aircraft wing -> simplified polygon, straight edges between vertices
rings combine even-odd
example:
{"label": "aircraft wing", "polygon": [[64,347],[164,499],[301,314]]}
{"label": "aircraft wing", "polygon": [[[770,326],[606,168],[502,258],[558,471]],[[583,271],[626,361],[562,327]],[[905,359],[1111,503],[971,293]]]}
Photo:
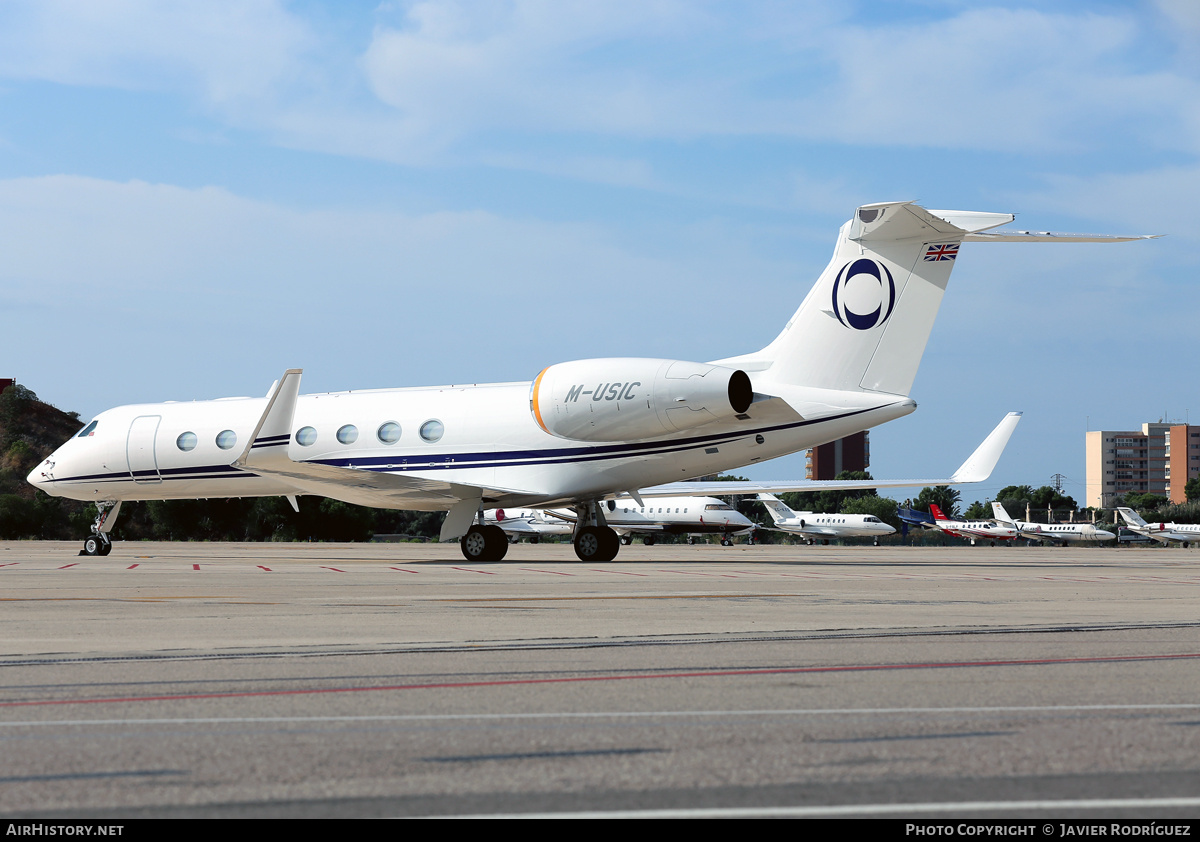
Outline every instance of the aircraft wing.
{"label": "aircraft wing", "polygon": [[875,489],[879,488],[941,486],[981,482],[988,479],[1022,415],[1020,412],[1009,412],[981,444],[950,478],[934,479],[858,480],[725,481],[709,482],[684,481],[639,490],[640,497],[658,497],[687,495],[700,496],[711,496],[831,490]]}
{"label": "aircraft wing", "polygon": [[240,456],[231,465],[255,474],[282,478],[299,492],[323,496],[354,504],[379,508],[397,508],[449,512],[442,528],[441,540],[447,541],[465,534],[481,505],[515,492],[510,489],[495,489],[429,479],[413,475],[402,475],[323,464],[318,462],[292,460],[288,454],[293,416],[298,397],[302,369],[289,369],[273,388],[263,415]]}

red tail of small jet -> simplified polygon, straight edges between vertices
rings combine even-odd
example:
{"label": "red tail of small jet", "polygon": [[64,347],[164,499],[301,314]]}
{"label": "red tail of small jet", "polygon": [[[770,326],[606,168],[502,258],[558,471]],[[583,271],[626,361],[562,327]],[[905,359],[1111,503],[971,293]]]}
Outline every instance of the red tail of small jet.
{"label": "red tail of small jet", "polygon": [[948,519],[936,504],[930,504],[930,511],[936,522],[948,520]]}

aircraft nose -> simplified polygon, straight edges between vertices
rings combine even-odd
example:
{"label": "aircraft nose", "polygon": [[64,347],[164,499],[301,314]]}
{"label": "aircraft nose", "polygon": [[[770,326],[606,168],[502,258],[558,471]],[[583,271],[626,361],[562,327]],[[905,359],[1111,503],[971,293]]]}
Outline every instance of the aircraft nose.
{"label": "aircraft nose", "polygon": [[35,487],[48,493],[54,495],[53,471],[55,465],[53,455],[37,465],[26,477],[26,481]]}

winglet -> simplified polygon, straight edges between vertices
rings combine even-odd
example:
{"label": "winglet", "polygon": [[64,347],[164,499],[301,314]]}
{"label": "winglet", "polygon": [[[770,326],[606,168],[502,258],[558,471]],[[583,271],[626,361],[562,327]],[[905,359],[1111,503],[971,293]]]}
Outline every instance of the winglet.
{"label": "winglet", "polygon": [[984,481],[990,476],[1022,415],[1022,412],[1010,412],[1005,417],[981,444],[951,477],[953,483],[975,483]]}
{"label": "winglet", "polygon": [[302,369],[288,369],[269,395],[265,410],[241,455],[233,462],[232,466],[253,471],[256,464],[265,464],[279,461],[280,455],[284,461],[290,461],[287,456],[287,448],[290,441],[293,417],[298,398]]}

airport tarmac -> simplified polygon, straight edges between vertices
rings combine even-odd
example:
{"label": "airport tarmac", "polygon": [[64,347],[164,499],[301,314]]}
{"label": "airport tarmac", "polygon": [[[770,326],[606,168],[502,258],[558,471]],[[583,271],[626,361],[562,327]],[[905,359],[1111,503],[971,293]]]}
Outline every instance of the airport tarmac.
{"label": "airport tarmac", "polygon": [[6,817],[557,815],[822,815],[925,817],[1200,817],[1200,550],[1172,548],[972,548],[630,545],[610,564],[581,564],[567,544],[515,545],[502,563],[466,564],[455,545],[118,543],[106,558],[78,557],[76,542],[0,542],[0,743],[0,814]]}

